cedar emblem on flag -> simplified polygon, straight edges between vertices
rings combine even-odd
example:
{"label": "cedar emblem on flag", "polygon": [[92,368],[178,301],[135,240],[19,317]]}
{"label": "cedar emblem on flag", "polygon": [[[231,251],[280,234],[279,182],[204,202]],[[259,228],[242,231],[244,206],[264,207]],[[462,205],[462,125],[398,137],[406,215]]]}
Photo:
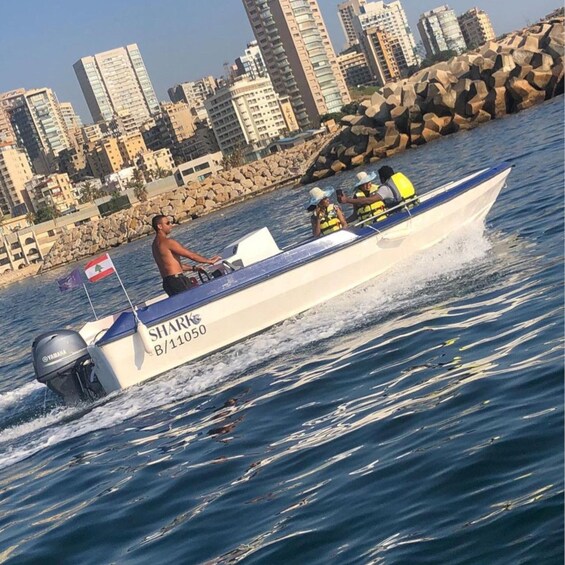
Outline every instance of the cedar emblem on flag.
{"label": "cedar emblem on flag", "polygon": [[96,282],[109,275],[116,272],[111,259],[107,253],[106,253],[89,262],[85,267],[85,273],[90,282]]}

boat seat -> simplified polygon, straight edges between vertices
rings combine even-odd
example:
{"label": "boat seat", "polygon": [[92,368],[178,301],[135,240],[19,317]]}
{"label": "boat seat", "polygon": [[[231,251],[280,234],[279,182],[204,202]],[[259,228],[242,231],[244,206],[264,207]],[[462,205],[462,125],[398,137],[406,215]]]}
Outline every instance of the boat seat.
{"label": "boat seat", "polygon": [[278,254],[282,251],[277,245],[267,227],[263,227],[235,241],[224,248],[221,252],[222,261],[230,267],[236,270],[250,265]]}

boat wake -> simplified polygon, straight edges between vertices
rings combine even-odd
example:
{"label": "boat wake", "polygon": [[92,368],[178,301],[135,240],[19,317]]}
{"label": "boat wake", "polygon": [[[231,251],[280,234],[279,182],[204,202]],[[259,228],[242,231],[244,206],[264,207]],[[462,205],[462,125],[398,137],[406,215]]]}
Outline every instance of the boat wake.
{"label": "boat wake", "polygon": [[481,265],[486,272],[492,259],[488,254],[492,244],[483,234],[483,225],[471,227],[389,271],[381,277],[259,334],[199,361],[177,368],[154,380],[111,395],[93,404],[69,407],[56,404],[50,392],[46,403],[42,385],[34,381],[0,396],[0,469],[69,439],[106,429],[158,407],[198,395],[214,387],[229,386],[236,379],[244,381],[265,373],[266,367],[276,366],[281,357],[296,357],[299,364],[309,362],[314,346],[319,356],[334,345],[336,338],[354,341],[361,330],[384,334],[385,328],[408,314],[413,315],[461,295],[473,292]]}

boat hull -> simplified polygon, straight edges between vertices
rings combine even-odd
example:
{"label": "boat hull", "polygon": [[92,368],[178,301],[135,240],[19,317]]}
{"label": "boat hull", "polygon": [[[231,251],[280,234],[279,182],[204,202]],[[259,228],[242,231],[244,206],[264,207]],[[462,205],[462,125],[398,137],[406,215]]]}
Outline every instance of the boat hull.
{"label": "boat hull", "polygon": [[422,198],[422,213],[415,212],[396,224],[381,230],[378,223],[362,229],[370,234],[347,242],[351,235],[348,231],[337,232],[326,237],[344,243],[334,251],[317,256],[297,266],[270,276],[266,275],[256,282],[193,308],[188,309],[148,327],[149,344],[138,331],[106,343],[90,345],[88,349],[94,361],[96,374],[106,392],[113,392],[139,383],[223,348],[337,296],[380,275],[395,265],[436,244],[463,227],[483,221],[505,183],[510,170],[506,168],[476,186],[450,197],[450,186],[437,190],[427,198]]}

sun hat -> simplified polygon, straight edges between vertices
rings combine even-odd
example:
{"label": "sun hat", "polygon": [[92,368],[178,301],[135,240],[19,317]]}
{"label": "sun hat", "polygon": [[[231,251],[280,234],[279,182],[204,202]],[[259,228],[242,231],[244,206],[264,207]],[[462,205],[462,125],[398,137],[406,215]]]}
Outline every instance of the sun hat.
{"label": "sun hat", "polygon": [[307,206],[308,211],[311,207],[315,207],[319,202],[325,198],[329,198],[333,194],[334,190],[333,188],[327,189],[329,190],[324,190],[319,187],[314,187],[309,191],[310,197],[309,202]]}
{"label": "sun hat", "polygon": [[364,171],[356,174],[357,181],[355,185],[354,184],[355,189],[357,187],[373,181],[376,177],[378,175],[375,173],[368,174]]}

